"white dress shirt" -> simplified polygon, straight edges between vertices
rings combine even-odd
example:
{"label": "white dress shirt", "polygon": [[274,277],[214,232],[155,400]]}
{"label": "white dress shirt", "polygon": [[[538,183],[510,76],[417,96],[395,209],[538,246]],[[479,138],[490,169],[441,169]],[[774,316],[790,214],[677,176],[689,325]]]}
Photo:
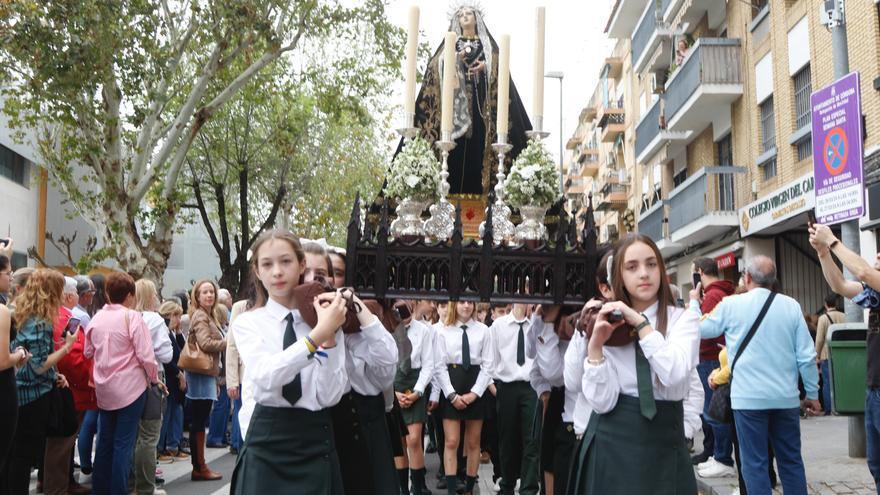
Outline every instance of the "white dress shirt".
{"label": "white dress shirt", "polygon": [[582,384],[584,373],[584,364],[587,353],[588,340],[585,334],[575,331],[564,355],[564,370],[563,375],[565,388],[567,392],[566,399],[566,410],[568,410],[568,390],[576,394],[574,409],[570,410],[570,415],[576,435],[583,435],[587,426],[592,410],[587,401]]}
{"label": "white dress shirt", "polygon": [[576,387],[565,387],[565,375],[566,355],[571,341],[560,339],[554,328],[554,324],[544,322],[538,318],[533,318],[534,329],[540,324],[541,331],[536,332],[536,359],[534,365],[534,369],[538,370],[539,379],[533,381],[533,387],[539,395],[544,392],[549,391],[551,387],[564,387],[564,407],[562,416],[563,422],[572,422],[576,408],[578,396],[580,392],[580,380],[576,381]]}
{"label": "white dress shirt", "polygon": [[407,328],[406,332],[412,346],[412,351],[410,355],[410,363],[412,369],[420,369],[418,380],[413,389],[413,391],[423,395],[427,387],[432,381],[434,377],[435,363],[435,331],[424,322],[413,320]]}
{"label": "white dress shirt", "polygon": [[[247,429],[256,404],[274,407],[295,407],[316,411],[331,407],[337,403],[343,394],[346,381],[345,358],[345,340],[340,329],[336,334],[337,345],[330,349],[320,349],[327,357],[320,357],[310,354],[304,339],[312,329],[301,318],[298,310],[287,309],[270,298],[265,306],[239,315],[233,324],[236,343],[244,369],[242,392],[242,405],[239,415],[242,436],[246,439]],[[295,404],[291,404],[282,396],[282,387],[293,381],[298,374],[301,378],[302,396]],[[287,324],[286,318],[288,314],[294,314],[294,329],[298,340],[284,350],[283,339]]]}
{"label": "white dress shirt", "polygon": [[373,323],[362,328],[361,333],[344,334],[346,355],[345,363],[348,381],[345,388],[345,393],[352,389],[360,394],[368,396],[376,396],[393,385],[398,359],[398,350],[393,337],[385,328],[375,315]]}
{"label": "white dress shirt", "polygon": [[696,432],[700,430],[702,426],[702,422],[700,416],[702,414],[705,398],[704,391],[696,368],[692,370],[689,381],[689,389],[686,397],[683,402],[684,418],[684,430],[686,438],[693,439]]}
{"label": "white dress shirt", "polygon": [[444,326],[438,333],[436,343],[437,379],[445,397],[456,392],[452,385],[447,368],[449,364],[462,364],[462,324],[467,325],[470,360],[471,366],[481,366],[476,382],[470,391],[481,397],[492,380],[487,370],[492,368],[492,352],[488,341],[489,329],[483,324],[471,319],[465,323],[458,322],[451,326]]}
{"label": "white dress shirt", "polygon": [[531,321],[526,318],[517,321],[512,312],[494,321],[490,328],[488,341],[492,355],[491,366],[488,371],[493,380],[506,383],[520,381],[529,381],[533,365],[533,359],[524,353],[525,360],[523,365],[519,365],[516,360],[520,323],[523,323],[524,341],[524,351],[531,332]]}
{"label": "white dress shirt", "polygon": [[429,399],[430,402],[439,402],[441,389],[440,383],[438,379],[439,371],[441,367],[445,368],[446,364],[439,361],[438,345],[439,332],[444,328],[443,323],[439,321],[430,326],[431,334],[433,338],[434,360],[434,364],[433,375],[431,379],[431,393]]}
{"label": "white dress shirt", "polygon": [[[691,373],[698,361],[700,336],[699,329],[699,318],[695,312],[670,306],[667,310],[668,318],[666,338],[656,329],[640,340],[640,345],[650,365],[655,400],[681,401],[687,396],[690,385]],[[584,363],[583,390],[588,403],[596,412],[603,414],[612,410],[616,405],[619,394],[638,397],[635,357],[635,342],[621,347],[605,346],[603,352],[606,361],[598,365],[592,365],[588,361]],[[650,321],[652,328],[656,328],[657,302],[644,312]]]}
{"label": "white dress shirt", "polygon": [[150,331],[153,348],[158,364],[167,364],[173,359],[173,347],[170,338],[168,329],[162,316],[155,312],[146,311],[142,313],[143,319]]}

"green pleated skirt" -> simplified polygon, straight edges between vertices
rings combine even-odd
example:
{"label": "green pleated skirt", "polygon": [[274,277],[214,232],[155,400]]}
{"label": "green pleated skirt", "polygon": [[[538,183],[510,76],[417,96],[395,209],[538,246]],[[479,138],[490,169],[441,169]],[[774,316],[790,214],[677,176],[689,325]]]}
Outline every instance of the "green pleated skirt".
{"label": "green pleated skirt", "polygon": [[684,434],[682,401],[656,401],[657,414],[651,421],[641,416],[638,398],[620,395],[617,404],[613,410],[605,414],[593,414],[573,460],[573,469],[569,480],[567,493],[571,495],[637,495],[641,494],[678,495],[697,495],[696,482]]}
{"label": "green pleated skirt", "polygon": [[[424,423],[427,419],[426,399],[422,397],[409,407],[400,409],[403,419],[405,425]],[[394,383],[394,391],[402,393],[411,393],[418,380],[422,368],[414,368],[405,374],[398,368]]]}
{"label": "green pleated skirt", "polygon": [[260,493],[288,493],[300,495],[344,495],[339,463],[334,445],[332,424],[328,410],[314,411],[298,408],[281,408],[264,406],[257,404],[249,425],[247,437],[238,457],[232,477],[230,493],[244,495]]}

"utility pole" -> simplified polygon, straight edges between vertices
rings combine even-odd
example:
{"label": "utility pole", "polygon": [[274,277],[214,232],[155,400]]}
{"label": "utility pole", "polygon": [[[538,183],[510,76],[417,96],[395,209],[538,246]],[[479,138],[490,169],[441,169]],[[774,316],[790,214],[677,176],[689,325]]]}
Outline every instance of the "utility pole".
{"label": "utility pole", "polygon": [[[832,48],[834,75],[835,81],[850,73],[845,14],[845,0],[825,0],[821,7],[822,23],[828,27],[832,34]],[[848,451],[850,457],[866,458],[866,435],[864,421],[864,415],[849,416],[848,441]],[[841,223],[841,242],[851,250],[860,253],[860,236],[858,220],[852,220]],[[853,323],[860,323],[864,321],[862,308],[854,303],[848,298],[844,298],[846,321]],[[843,270],[844,277],[848,280],[856,280],[853,275],[844,265]]]}
{"label": "utility pole", "polygon": [[552,71],[546,73],[543,77],[548,78],[558,79],[560,84],[559,85],[560,101],[559,110],[560,113],[559,118],[560,123],[559,132],[559,180],[560,194],[564,196],[565,192],[564,186],[563,145],[563,103],[562,84],[564,76],[564,73],[560,71]]}

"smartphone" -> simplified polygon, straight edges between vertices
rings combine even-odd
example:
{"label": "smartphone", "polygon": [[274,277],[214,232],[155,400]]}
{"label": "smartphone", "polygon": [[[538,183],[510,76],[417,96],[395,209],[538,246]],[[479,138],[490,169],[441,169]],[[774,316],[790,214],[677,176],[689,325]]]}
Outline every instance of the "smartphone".
{"label": "smartphone", "polygon": [[701,282],[701,276],[699,273],[694,272],[692,275],[693,287],[696,288],[698,284],[702,283]]}
{"label": "smartphone", "polygon": [[80,319],[76,318],[70,318],[65,329],[63,333],[64,335],[71,334],[75,333],[78,329],[80,324]]}
{"label": "smartphone", "polygon": [[407,304],[400,304],[402,305],[395,306],[394,309],[396,315],[399,321],[403,321],[411,317],[411,312]]}
{"label": "smartphone", "polygon": [[808,219],[808,227],[812,227],[813,225],[817,223],[816,218],[814,211],[813,209],[807,211]]}

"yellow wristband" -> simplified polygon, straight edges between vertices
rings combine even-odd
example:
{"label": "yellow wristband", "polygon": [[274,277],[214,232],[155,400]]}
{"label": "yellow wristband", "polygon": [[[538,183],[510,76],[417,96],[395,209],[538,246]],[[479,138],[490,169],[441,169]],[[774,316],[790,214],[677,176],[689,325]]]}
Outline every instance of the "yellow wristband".
{"label": "yellow wristband", "polygon": [[304,342],[310,354],[314,354],[317,350],[311,343],[307,338]]}

